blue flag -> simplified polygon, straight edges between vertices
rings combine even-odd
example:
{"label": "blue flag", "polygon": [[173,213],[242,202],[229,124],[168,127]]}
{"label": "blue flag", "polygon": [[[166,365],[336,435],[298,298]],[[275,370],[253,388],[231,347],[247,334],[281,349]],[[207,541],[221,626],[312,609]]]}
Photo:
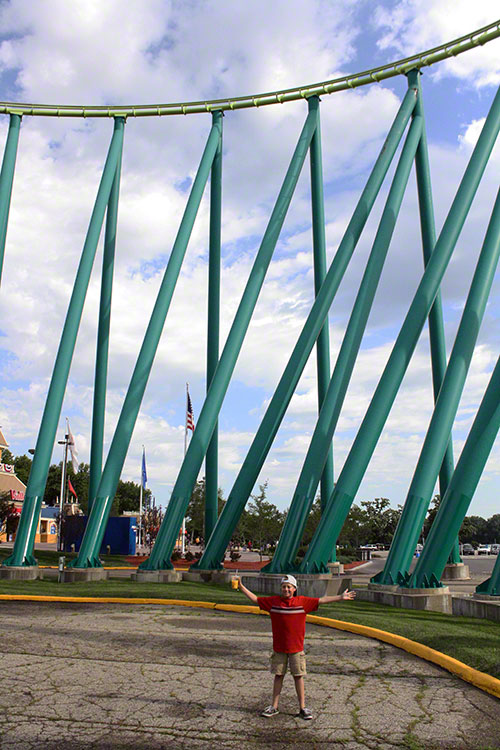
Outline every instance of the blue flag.
{"label": "blue flag", "polygon": [[146,463],[145,456],[145,449],[143,446],[142,464],[141,481],[143,489],[145,489],[146,488],[147,480]]}

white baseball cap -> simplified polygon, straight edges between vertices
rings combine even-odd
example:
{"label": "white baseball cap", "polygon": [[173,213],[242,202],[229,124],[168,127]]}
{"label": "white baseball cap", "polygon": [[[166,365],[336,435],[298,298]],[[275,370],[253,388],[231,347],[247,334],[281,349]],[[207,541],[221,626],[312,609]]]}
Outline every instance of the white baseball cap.
{"label": "white baseball cap", "polygon": [[294,576],[289,574],[286,574],[281,580],[281,585],[285,584],[289,584],[293,586],[297,589],[297,582]]}

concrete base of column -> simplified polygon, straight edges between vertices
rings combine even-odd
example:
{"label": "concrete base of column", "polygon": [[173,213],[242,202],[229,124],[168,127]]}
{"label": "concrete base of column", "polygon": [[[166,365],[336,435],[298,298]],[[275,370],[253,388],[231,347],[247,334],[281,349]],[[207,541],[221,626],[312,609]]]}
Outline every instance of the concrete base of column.
{"label": "concrete base of column", "polygon": [[337,576],[344,574],[344,564],[343,564],[339,562],[331,562],[327,564],[327,566],[332,575]]}
{"label": "concrete base of column", "polygon": [[[184,581],[200,583],[212,583],[220,585],[230,585],[232,578],[236,576],[242,579],[242,571],[234,570],[198,570],[194,571],[182,571],[182,580]],[[258,576],[258,572],[245,572],[246,577],[253,581]]]}
{"label": "concrete base of column", "polygon": [[3,567],[0,567],[0,579],[5,580],[35,580],[41,577],[41,573],[38,566],[7,566]]}
{"label": "concrete base of column", "polygon": [[96,581],[107,580],[108,576],[108,572],[102,568],[87,568],[83,569],[69,568],[70,569],[65,569],[62,575],[62,583],[85,582],[92,582]]}
{"label": "concrete base of column", "polygon": [[454,595],[452,599],[453,605],[453,614],[457,615],[487,619],[500,622],[500,596],[494,596],[478,593],[476,593],[471,596],[460,596]]}
{"label": "concrete base of column", "polygon": [[137,570],[137,572],[132,574],[132,580],[138,583],[176,583],[182,581],[182,572],[175,570]]}
{"label": "concrete base of column", "polygon": [[440,580],[449,580],[466,579],[470,579],[470,573],[469,566],[463,563],[458,563],[454,564],[447,564],[444,569]]}
{"label": "concrete base of column", "polygon": [[379,584],[369,584],[369,588],[365,589],[357,590],[357,599],[363,601],[369,601],[399,608],[432,611],[436,611],[448,614],[452,614],[452,597],[448,587],[425,589],[404,589],[393,586],[386,586]]}

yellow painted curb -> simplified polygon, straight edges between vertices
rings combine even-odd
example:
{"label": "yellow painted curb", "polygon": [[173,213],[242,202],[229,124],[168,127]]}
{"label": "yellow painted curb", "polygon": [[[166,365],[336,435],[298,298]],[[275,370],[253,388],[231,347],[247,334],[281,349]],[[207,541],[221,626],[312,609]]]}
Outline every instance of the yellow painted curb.
{"label": "yellow painted curb", "polygon": [[[500,680],[492,676],[475,669],[445,654],[417,642],[392,633],[371,627],[314,615],[307,615],[306,619],[309,623],[349,632],[382,641],[394,646],[443,668],[480,689],[500,699]],[[257,607],[248,605],[239,605],[219,604],[212,602],[168,599],[146,598],[102,597],[87,597],[15,595],[1,594],[0,600],[16,601],[87,603],[113,603],[146,604],[212,609],[223,611],[247,614],[268,615]]]}

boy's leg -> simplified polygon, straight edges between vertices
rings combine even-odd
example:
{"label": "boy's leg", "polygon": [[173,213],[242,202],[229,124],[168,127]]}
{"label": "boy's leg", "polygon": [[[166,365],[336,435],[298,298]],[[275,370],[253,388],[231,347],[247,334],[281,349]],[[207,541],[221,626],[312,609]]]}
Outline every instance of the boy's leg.
{"label": "boy's leg", "polygon": [[274,678],[273,687],[272,706],[277,709],[278,707],[279,700],[284,678],[284,675],[275,674]]}
{"label": "boy's leg", "polygon": [[294,675],[295,687],[299,704],[299,709],[301,710],[305,708],[305,689],[303,675],[295,676]]}

